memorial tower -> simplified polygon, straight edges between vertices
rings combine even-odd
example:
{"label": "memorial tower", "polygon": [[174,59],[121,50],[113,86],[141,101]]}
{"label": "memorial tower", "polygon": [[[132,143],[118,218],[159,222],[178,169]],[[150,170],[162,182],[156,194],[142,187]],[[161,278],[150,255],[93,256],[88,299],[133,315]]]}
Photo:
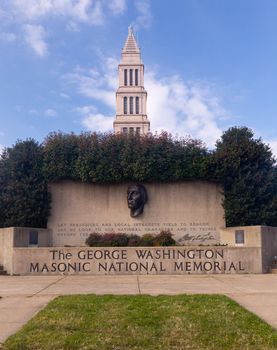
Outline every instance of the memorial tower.
{"label": "memorial tower", "polygon": [[144,66],[141,59],[141,53],[134,35],[133,29],[130,25],[128,29],[128,36],[123,49],[122,50],[121,61],[118,67],[119,86],[116,92],[116,117],[114,123],[114,133],[137,133],[141,135],[147,134],[150,130],[150,123],[147,117],[146,105],[147,97],[147,93],[144,87]]}

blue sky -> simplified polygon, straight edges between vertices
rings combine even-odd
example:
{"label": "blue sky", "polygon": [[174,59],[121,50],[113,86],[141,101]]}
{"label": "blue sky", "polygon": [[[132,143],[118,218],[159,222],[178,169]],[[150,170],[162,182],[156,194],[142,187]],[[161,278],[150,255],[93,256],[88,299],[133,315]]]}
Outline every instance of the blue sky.
{"label": "blue sky", "polygon": [[152,132],[166,130],[174,134],[202,139],[211,148],[224,130],[231,126],[247,126],[253,129],[256,136],[271,144],[273,150],[277,155],[277,96],[277,0],[271,0],[109,0],[0,0],[0,146],[10,146],[18,139],[34,138],[41,142],[50,132],[60,130],[65,132],[98,131],[111,131],[115,112],[115,90],[117,86],[117,67],[130,23],[134,26],[145,65],[145,87],[148,92],[148,113]]}

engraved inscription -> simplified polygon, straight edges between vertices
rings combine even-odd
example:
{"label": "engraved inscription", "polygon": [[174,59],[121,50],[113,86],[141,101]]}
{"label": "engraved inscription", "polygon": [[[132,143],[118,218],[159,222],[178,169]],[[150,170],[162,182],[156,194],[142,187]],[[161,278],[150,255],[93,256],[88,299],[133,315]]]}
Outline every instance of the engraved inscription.
{"label": "engraved inscription", "polygon": [[211,248],[183,249],[179,247],[171,248],[159,247],[161,248],[131,248],[123,249],[99,248],[65,251],[61,249],[49,249],[47,261],[30,261],[29,266],[29,274],[44,273],[63,273],[70,274],[74,273],[97,274],[127,274],[131,273],[148,274],[175,274],[206,273],[245,273],[245,263],[241,260],[232,260],[228,259],[227,250],[222,248]]}
{"label": "engraved inscription", "polygon": [[148,223],[142,222],[127,223],[121,222],[105,222],[77,223],[71,222],[73,223],[59,223],[54,233],[59,237],[68,237],[80,238],[84,240],[92,233],[98,233],[102,234],[107,233],[121,233],[142,235],[146,233],[157,234],[163,230],[170,230],[175,237],[178,244],[207,244],[215,242],[217,240],[218,234],[216,227],[212,226],[207,222],[149,222]]}

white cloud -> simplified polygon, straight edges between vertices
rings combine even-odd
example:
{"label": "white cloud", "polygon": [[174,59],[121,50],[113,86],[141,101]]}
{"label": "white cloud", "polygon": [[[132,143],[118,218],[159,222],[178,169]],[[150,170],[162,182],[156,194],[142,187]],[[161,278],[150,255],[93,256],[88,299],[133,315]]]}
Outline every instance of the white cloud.
{"label": "white cloud", "polygon": [[109,6],[111,10],[114,14],[119,14],[123,13],[126,9],[126,0],[109,0]]}
{"label": "white cloud", "polygon": [[44,29],[41,25],[34,25],[28,24],[24,26],[25,42],[32,48],[36,55],[40,57],[42,57],[46,56],[48,51],[46,42],[45,41],[46,33]]}
{"label": "white cloud", "polygon": [[[90,0],[80,0],[75,4],[71,3],[70,6],[71,6],[70,13],[69,13],[71,16],[76,18],[80,20],[81,21],[87,21],[89,18],[89,12],[92,5],[92,1]],[[102,17],[102,14],[99,6],[99,2],[97,2],[95,8],[96,6],[96,13],[99,12],[98,15],[101,14]]]}
{"label": "white cloud", "polygon": [[[89,24],[90,25],[102,25],[108,17],[110,15],[119,15],[125,12],[127,8],[127,0],[3,0],[0,4],[0,17],[4,17],[7,18],[7,13],[9,13],[9,18],[13,21],[24,23],[38,22],[46,18],[53,17],[62,17],[70,22],[66,26],[70,30],[76,30],[78,27],[76,22]],[[144,10],[149,0],[137,0],[135,4],[140,17],[146,16]]]}
{"label": "white cloud", "polygon": [[[39,57],[44,57],[48,51],[48,47],[44,37],[46,37],[45,22],[50,19],[58,21],[63,23],[65,30],[72,32],[76,32],[80,31],[82,25],[97,26],[104,24],[114,16],[121,15],[126,11],[128,2],[130,7],[131,1],[123,0],[4,0],[0,1],[0,28],[10,27],[23,29],[23,33],[24,39]],[[134,0],[137,17],[134,22],[136,27],[149,27],[152,17],[150,9],[150,0]],[[15,41],[17,35],[19,39],[22,35],[22,31],[15,34],[10,33],[0,36],[0,40]],[[51,25],[47,31],[51,32]],[[4,32],[9,32],[9,30],[4,30]]]}
{"label": "white cloud", "polygon": [[[88,14],[87,18],[87,22],[91,23],[89,24],[100,25],[104,23],[104,13],[102,5],[100,1],[96,2],[95,1],[95,6],[93,10]],[[82,0],[85,1],[87,0]]]}
{"label": "white cloud", "polygon": [[97,110],[95,106],[91,105],[86,105],[84,106],[75,108],[75,111],[82,115],[87,115],[93,113],[95,113]]}
{"label": "white cloud", "polygon": [[8,32],[3,32],[1,33],[0,34],[0,41],[10,42],[14,42],[16,39],[16,35],[14,33]]}
{"label": "white cloud", "polygon": [[78,87],[77,88],[78,92],[87,97],[89,97],[93,99],[98,100],[103,102],[111,107],[115,108],[115,99],[114,90],[108,89],[108,86],[103,86],[101,82],[102,81],[96,79],[91,76],[88,76],[77,73],[74,73],[70,75],[73,82],[74,80]]}
{"label": "white cloud", "polygon": [[46,0],[24,0],[26,1],[18,0],[10,0],[10,6],[14,14],[25,18],[29,20],[37,19],[37,18],[42,16],[45,15],[51,11],[52,5],[52,1]]}
{"label": "white cloud", "polygon": [[114,112],[115,108],[115,91],[117,87],[117,82],[116,69],[118,61],[113,58],[109,58],[103,60],[101,67],[97,68],[85,69],[78,67],[71,73],[64,76],[64,80],[68,83],[70,83],[76,86],[77,92],[81,94],[94,100],[97,100],[102,102],[109,106]]}
{"label": "white cloud", "polygon": [[104,18],[103,5],[104,1],[96,0],[98,1],[90,0],[22,0],[10,0],[8,7],[9,9],[17,20],[26,21],[37,21],[48,16],[58,16],[81,22],[85,22],[96,25],[102,24]]}
{"label": "white cloud", "polygon": [[105,132],[112,131],[113,126],[114,116],[106,116],[100,113],[97,113],[97,109],[93,106],[91,105],[87,105],[89,106],[84,106],[76,108],[75,110],[82,116],[82,120],[81,123],[87,130],[92,131],[99,132],[97,131]]}
{"label": "white cloud", "polygon": [[53,117],[57,116],[57,112],[53,109],[47,109],[46,111],[45,109],[44,115],[47,117]]}
{"label": "white cloud", "polygon": [[79,32],[80,30],[79,26],[76,22],[72,21],[69,21],[66,25],[66,30],[70,32]]}
{"label": "white cloud", "polygon": [[135,0],[134,4],[138,12],[138,15],[134,23],[134,25],[137,29],[141,27],[149,27],[152,21],[152,17],[150,5],[150,0]]}
{"label": "white cloud", "polygon": [[70,99],[70,96],[68,94],[64,93],[60,93],[60,95],[58,95],[62,98],[66,99]]}
{"label": "white cloud", "polygon": [[213,89],[205,84],[197,82],[187,82],[178,76],[174,76],[158,79],[154,72],[148,72],[145,77],[145,86],[148,91],[148,114],[151,124],[151,130],[159,132],[163,130],[170,132],[174,135],[185,136],[189,135],[194,138],[200,139],[206,143],[208,147],[213,147],[216,141],[221,136],[222,131],[219,125],[222,120],[229,119],[229,114],[221,105],[219,98],[212,92]]}
{"label": "white cloud", "polygon": [[87,130],[92,131],[98,131],[105,132],[112,131],[113,127],[113,123],[114,117],[106,116],[100,113],[96,113],[98,114],[92,114],[87,116],[82,120],[82,124]]}

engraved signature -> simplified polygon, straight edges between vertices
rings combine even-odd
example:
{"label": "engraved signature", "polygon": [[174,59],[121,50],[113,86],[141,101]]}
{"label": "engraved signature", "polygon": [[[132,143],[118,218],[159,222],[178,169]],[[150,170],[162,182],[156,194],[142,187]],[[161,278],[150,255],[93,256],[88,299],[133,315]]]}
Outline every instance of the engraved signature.
{"label": "engraved signature", "polygon": [[214,235],[210,232],[205,233],[207,234],[192,235],[188,234],[188,233],[183,236],[179,239],[178,238],[178,242],[189,242],[187,241],[194,242],[192,241],[204,242],[212,240],[216,240],[215,239]]}

